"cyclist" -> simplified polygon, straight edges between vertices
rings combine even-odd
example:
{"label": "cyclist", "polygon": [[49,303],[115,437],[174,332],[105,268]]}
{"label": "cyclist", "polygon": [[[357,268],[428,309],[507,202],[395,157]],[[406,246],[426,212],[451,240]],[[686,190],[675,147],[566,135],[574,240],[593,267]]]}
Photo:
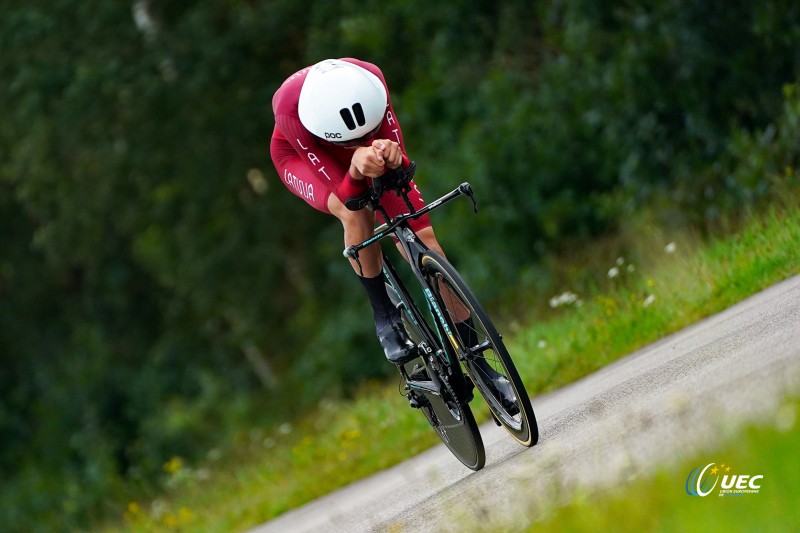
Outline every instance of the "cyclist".
{"label": "cyclist", "polygon": [[[338,218],[343,225],[345,246],[356,245],[372,236],[377,216],[366,207],[350,209],[346,207],[366,192],[369,180],[399,166],[406,169],[411,163],[406,153],[401,129],[390,100],[387,86],[380,68],[370,63],[351,58],[324,60],[291,75],[275,93],[272,103],[276,123],[270,143],[271,157],[284,185],[313,208]],[[360,251],[360,265],[350,261],[369,298],[373,311],[377,336],[388,360],[397,365],[416,358],[416,348],[404,328],[399,312],[387,294],[380,249],[377,243]],[[410,222],[411,227],[430,249],[443,254],[427,215]],[[392,194],[381,197],[381,204],[390,218],[408,211],[400,197]],[[507,380],[486,366],[495,384],[509,399],[513,399],[513,390]],[[457,326],[464,340],[475,336],[470,322],[463,317]],[[416,210],[424,207],[422,196],[413,181],[409,197]]]}

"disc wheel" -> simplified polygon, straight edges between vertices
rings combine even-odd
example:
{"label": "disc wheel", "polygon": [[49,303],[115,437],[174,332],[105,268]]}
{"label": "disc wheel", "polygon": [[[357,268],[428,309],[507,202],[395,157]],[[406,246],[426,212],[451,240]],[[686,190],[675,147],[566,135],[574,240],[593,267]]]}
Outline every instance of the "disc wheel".
{"label": "disc wheel", "polygon": [[[426,371],[431,373],[435,367],[439,369],[438,374],[443,385],[441,395],[415,390],[411,392],[420,398],[422,406],[420,409],[445,445],[460,462],[472,470],[480,470],[485,464],[485,450],[478,426],[473,413],[468,403],[458,400],[453,388],[449,383],[452,378],[452,370],[448,369],[454,365],[454,370],[461,372],[457,361],[451,362],[446,359],[447,355],[443,351],[441,358],[434,355],[436,365],[426,364]],[[425,331],[425,326],[421,325],[423,318],[420,312],[406,303],[392,284],[387,284],[387,292],[402,314],[404,324],[410,337],[418,346],[422,342],[427,343],[435,354],[439,349],[438,339]],[[422,360],[417,359],[405,365],[406,373],[411,375]]]}
{"label": "disc wheel", "polygon": [[477,423],[471,409],[468,404],[460,404],[452,398],[452,392],[447,393],[450,398],[427,394],[428,405],[420,409],[445,445],[458,460],[471,470],[480,470],[485,464],[485,450]]}

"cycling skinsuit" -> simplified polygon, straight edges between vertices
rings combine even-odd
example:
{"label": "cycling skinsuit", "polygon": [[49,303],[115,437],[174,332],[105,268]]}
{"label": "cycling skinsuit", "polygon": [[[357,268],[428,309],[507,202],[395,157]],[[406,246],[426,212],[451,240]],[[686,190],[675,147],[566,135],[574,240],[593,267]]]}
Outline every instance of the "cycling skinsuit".
{"label": "cycling skinsuit", "polygon": [[[317,210],[330,214],[327,204],[329,195],[334,193],[344,204],[347,195],[351,197],[353,180],[347,179],[354,150],[337,146],[318,138],[303,127],[298,115],[298,98],[309,68],[305,68],[290,76],[275,93],[272,101],[276,124],[271,140],[270,149],[271,156],[283,184],[292,192]],[[398,142],[402,151],[402,165],[405,169],[410,163],[406,154],[400,125],[389,100],[384,118],[375,137],[377,139],[388,139]],[[392,192],[382,196],[381,205],[390,217],[409,212],[402,198]],[[357,65],[376,75],[386,87],[386,83],[380,69],[373,64],[350,58],[341,59]],[[418,189],[412,180],[412,190],[409,194],[413,207],[418,210],[425,205]],[[430,219],[426,215],[410,223],[415,232],[430,225]]]}

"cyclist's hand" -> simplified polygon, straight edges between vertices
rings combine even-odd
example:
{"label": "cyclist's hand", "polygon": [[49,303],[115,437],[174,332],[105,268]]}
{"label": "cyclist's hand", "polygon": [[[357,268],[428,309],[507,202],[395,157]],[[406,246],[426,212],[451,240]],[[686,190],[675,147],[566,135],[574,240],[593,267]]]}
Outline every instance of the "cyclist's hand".
{"label": "cyclist's hand", "polygon": [[398,143],[387,139],[377,139],[372,142],[372,147],[376,149],[378,155],[384,162],[385,166],[390,169],[394,169],[401,165],[402,161],[402,151]]}
{"label": "cyclist's hand", "polygon": [[386,169],[383,153],[373,146],[360,147],[355,151],[351,160],[351,173],[355,179],[363,179],[363,177],[368,177],[375,178],[385,173]]}

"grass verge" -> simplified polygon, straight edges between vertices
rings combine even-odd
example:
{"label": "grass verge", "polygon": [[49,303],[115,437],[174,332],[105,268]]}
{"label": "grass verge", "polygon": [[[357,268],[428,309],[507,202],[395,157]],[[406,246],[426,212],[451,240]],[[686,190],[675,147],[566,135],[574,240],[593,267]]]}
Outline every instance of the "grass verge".
{"label": "grass verge", "polygon": [[740,231],[726,238],[702,244],[689,234],[669,239],[656,229],[645,230],[639,249],[631,254],[646,259],[635,264],[620,256],[609,266],[605,286],[590,291],[586,300],[574,292],[570,298],[562,298],[570,308],[551,320],[517,328],[509,347],[512,354],[526,354],[527,358],[515,356],[515,361],[531,390],[541,392],[558,388],[606,365],[612,361],[668,334],[719,311],[772,284],[800,271],[800,208],[775,208],[760,217],[754,218]]}
{"label": "grass verge", "polygon": [[[583,532],[610,531],[677,531],[688,532],[773,531],[800,531],[800,516],[795,509],[800,498],[800,456],[797,452],[800,429],[797,419],[800,402],[795,400],[785,403],[776,413],[771,425],[751,428],[731,442],[685,461],[673,468],[663,469],[650,478],[637,480],[622,488],[599,495],[581,495],[542,522],[532,525],[528,531],[560,531]],[[711,463],[725,466],[727,479],[718,473],[719,484],[705,497],[691,496],[686,492],[687,476],[698,466],[702,468]],[[757,493],[720,496],[722,483],[730,484],[733,476],[764,476],[752,483],[759,487]],[[708,479],[717,479],[708,472]],[[742,485],[749,487],[749,479]]]}
{"label": "grass verge", "polygon": [[[795,199],[752,219],[736,235],[704,243],[689,234],[666,236],[655,226],[642,225],[629,258],[620,257],[604,268],[604,282],[553,300],[554,317],[541,323],[512,325],[508,346],[532,395],[563,386],[644,345],[718,311],[774,283],[800,271],[800,210]],[[407,459],[438,442],[423,417],[407,407],[395,388],[382,383],[368,384],[354,401],[327,401],[293,425],[285,424],[271,431],[253,429],[225,455],[212,451],[206,464],[199,468],[187,467],[178,457],[164,466],[168,492],[153,502],[127,502],[119,523],[97,527],[102,531],[147,531],[182,530],[218,532],[241,531],[358,479]],[[485,415],[479,407],[476,414]]]}

